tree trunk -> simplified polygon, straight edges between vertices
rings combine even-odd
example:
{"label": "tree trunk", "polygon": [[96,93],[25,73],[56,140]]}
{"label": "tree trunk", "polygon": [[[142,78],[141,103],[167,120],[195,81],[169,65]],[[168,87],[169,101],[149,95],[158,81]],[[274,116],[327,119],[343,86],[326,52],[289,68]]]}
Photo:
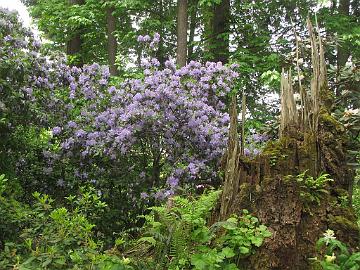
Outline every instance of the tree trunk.
{"label": "tree trunk", "polygon": [[182,67],[186,65],[187,55],[187,27],[188,23],[187,8],[188,5],[187,0],[178,0],[177,24],[177,63],[179,67]]}
{"label": "tree trunk", "polygon": [[160,36],[160,40],[158,44],[158,48],[156,52],[156,57],[160,63],[160,66],[163,68],[166,60],[164,50],[164,19],[165,21],[164,14],[164,4],[163,0],[159,0],[157,13],[159,14],[160,27],[159,32]]}
{"label": "tree trunk", "polygon": [[190,30],[189,35],[188,54],[188,60],[193,60],[194,58],[194,43],[193,45],[194,40],[195,32],[197,24],[197,20],[198,4],[198,0],[193,0],[192,2],[190,14]]}
{"label": "tree trunk", "polygon": [[[66,52],[67,50],[67,55],[72,56],[74,57],[79,56],[81,49],[82,43],[80,29],[75,30],[75,34],[71,36],[70,40],[67,43],[67,47]],[[83,0],[69,0],[69,4],[72,5],[82,5],[86,2]],[[81,66],[83,63],[82,59],[80,57],[74,61],[70,61],[72,62],[69,64],[74,65]]]}
{"label": "tree trunk", "polygon": [[110,74],[113,76],[117,76],[117,68],[115,64],[116,59],[117,47],[117,42],[114,33],[116,29],[116,19],[113,13],[116,9],[113,7],[108,7],[106,10],[107,28],[108,42],[107,47],[108,45],[108,58]]}
{"label": "tree trunk", "polygon": [[220,4],[215,4],[213,12],[212,25],[212,34],[213,38],[211,44],[210,50],[212,57],[212,61],[218,62],[219,61],[223,63],[227,63],[229,58],[229,43],[230,21],[230,0],[222,0]]}
{"label": "tree trunk", "polygon": [[[347,49],[340,45],[339,47],[338,45],[337,62],[338,68],[339,68],[343,67],[346,63],[350,55],[349,51]],[[339,9],[338,7],[339,14],[345,16],[349,16],[350,2],[350,0],[340,0]]]}
{"label": "tree trunk", "polygon": [[[337,46],[337,75],[339,78],[340,74],[340,69],[345,66],[346,63],[350,55],[349,51],[345,48],[344,49],[343,44],[341,44]],[[340,0],[340,1],[338,9],[339,14],[343,16],[349,16],[350,0]],[[336,96],[340,96],[340,87],[337,87],[336,92]]]}
{"label": "tree trunk", "polygon": [[355,21],[359,22],[360,20],[360,1],[358,0],[353,0],[352,3],[352,7],[353,13],[352,15],[356,18],[358,19]]}

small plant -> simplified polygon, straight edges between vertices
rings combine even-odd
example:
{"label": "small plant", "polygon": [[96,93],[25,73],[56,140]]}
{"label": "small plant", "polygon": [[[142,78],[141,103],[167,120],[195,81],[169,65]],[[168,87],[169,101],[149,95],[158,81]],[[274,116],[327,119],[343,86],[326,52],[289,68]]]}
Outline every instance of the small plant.
{"label": "small plant", "polygon": [[323,235],[323,237],[318,240],[316,246],[317,251],[322,252],[324,255],[320,258],[312,258],[315,264],[320,266],[323,270],[356,270],[360,269],[360,252],[350,253],[346,245],[340,241],[336,239],[334,231],[328,229]]}
{"label": "small plant", "polygon": [[348,207],[349,205],[349,197],[346,195],[341,195],[343,196],[339,196],[338,199],[340,203],[340,206],[344,208]]}
{"label": "small plant", "polygon": [[321,174],[319,177],[315,178],[311,176],[307,175],[307,170],[302,173],[296,176],[296,180],[299,184],[301,189],[300,192],[300,197],[307,203],[315,203],[319,205],[320,205],[320,200],[322,195],[328,193],[328,192],[325,188],[327,183],[333,181],[333,179],[331,179],[329,174]]}
{"label": "small plant", "polygon": [[131,251],[136,250],[134,258],[143,258],[136,263],[139,265],[151,265],[151,269],[196,269],[200,270],[223,269],[238,269],[237,264],[239,260],[251,254],[255,248],[261,246],[265,238],[271,235],[264,225],[258,225],[258,219],[252,216],[245,210],[241,217],[234,215],[225,221],[216,223],[211,226],[207,226],[207,220],[217,200],[220,193],[219,191],[211,191],[195,199],[189,199],[176,196],[170,199],[167,205],[159,207],[154,207],[150,208],[153,212],[145,217],[146,221],[143,237],[138,240]]}

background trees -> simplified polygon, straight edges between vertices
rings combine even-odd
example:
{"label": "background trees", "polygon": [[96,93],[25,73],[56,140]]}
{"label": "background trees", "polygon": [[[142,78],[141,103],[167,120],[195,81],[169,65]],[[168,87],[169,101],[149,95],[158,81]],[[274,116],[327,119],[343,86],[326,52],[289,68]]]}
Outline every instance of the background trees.
{"label": "background trees", "polygon": [[[280,67],[288,61],[283,57],[293,49],[289,38],[293,36],[293,28],[300,33],[306,29],[305,20],[309,11],[317,11],[320,24],[324,26],[335,50],[336,57],[329,58],[334,66],[343,67],[350,56],[360,57],[357,47],[358,37],[359,4],[357,0],[325,1],[321,5],[317,1],[307,0],[275,1],[205,0],[178,1],[170,0],[142,1],[135,0],[121,1],[104,0],[100,1],[66,0],[57,1],[47,0],[25,1],[31,8],[31,14],[37,21],[39,28],[52,43],[52,47],[62,48],[70,55],[79,54],[79,62],[87,63],[96,62],[109,64],[112,74],[115,74],[114,62],[117,56],[117,69],[121,71],[134,64],[141,53],[136,44],[137,35],[152,34],[156,32],[160,34],[160,40],[157,57],[162,64],[169,57],[176,57],[176,51],[180,50],[184,56],[185,38],[179,38],[177,44],[177,29],[185,29],[183,25],[187,25],[187,59],[208,60],[225,62],[235,61],[240,64],[239,70],[244,74],[241,86],[256,98],[256,93],[262,93],[264,82],[258,79],[264,72],[270,70],[280,71]],[[82,52],[78,54],[81,35]],[[181,36],[185,36],[184,30]]]}

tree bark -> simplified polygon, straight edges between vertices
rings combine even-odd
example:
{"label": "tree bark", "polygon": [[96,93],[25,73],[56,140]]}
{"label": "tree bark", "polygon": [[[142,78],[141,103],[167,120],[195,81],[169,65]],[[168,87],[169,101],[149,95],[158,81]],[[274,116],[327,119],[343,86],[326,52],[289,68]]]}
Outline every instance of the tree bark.
{"label": "tree bark", "polygon": [[356,19],[357,18],[356,22],[357,21],[358,23],[360,20],[360,1],[358,0],[353,0],[352,3],[353,17],[354,15]]}
{"label": "tree bark", "polygon": [[213,41],[211,46],[210,51],[212,55],[212,60],[216,62],[220,61],[223,63],[227,63],[229,58],[229,43],[230,21],[230,0],[222,0],[220,4],[215,4],[213,12],[212,25],[212,31]]}
{"label": "tree bark", "polygon": [[118,72],[117,73],[117,68],[115,64],[116,59],[117,47],[117,42],[114,33],[116,29],[116,19],[113,13],[116,9],[113,7],[108,7],[106,10],[107,28],[108,42],[107,47],[108,45],[108,58],[110,74],[113,76],[116,76]]}
{"label": "tree bark", "polygon": [[[343,67],[346,63],[350,55],[349,51],[348,51],[342,46],[338,46],[337,61],[338,68],[339,68]],[[347,16],[349,16],[350,2],[350,0],[340,0],[339,6],[338,10],[340,15]]]}
{"label": "tree bark", "polygon": [[158,5],[157,3],[158,9],[156,10],[159,15],[160,27],[159,32],[160,36],[160,40],[158,44],[158,48],[156,53],[156,57],[160,63],[160,66],[163,68],[166,60],[164,50],[164,22],[165,18],[164,17],[164,4],[163,0],[159,0]]}
{"label": "tree bark", "polygon": [[198,0],[194,0],[190,3],[192,3],[191,7],[190,16],[189,36],[188,51],[188,60],[193,60],[194,58],[194,46],[193,41],[194,43],[195,32],[197,24],[197,20],[198,4]]}
{"label": "tree bark", "polygon": [[186,65],[187,55],[187,31],[188,21],[187,23],[188,18],[188,14],[187,8],[188,10],[188,5],[187,0],[178,0],[178,4],[177,23],[177,63],[179,67],[182,67]]}
{"label": "tree bark", "polygon": [[[71,56],[75,56],[79,54],[81,50],[82,43],[80,29],[77,29],[74,34],[67,43],[67,47],[66,49],[67,55]],[[72,5],[82,5],[86,2],[83,0],[69,0],[69,4]],[[82,64],[82,60],[80,59],[74,63],[69,63],[72,65],[76,65],[81,66]]]}

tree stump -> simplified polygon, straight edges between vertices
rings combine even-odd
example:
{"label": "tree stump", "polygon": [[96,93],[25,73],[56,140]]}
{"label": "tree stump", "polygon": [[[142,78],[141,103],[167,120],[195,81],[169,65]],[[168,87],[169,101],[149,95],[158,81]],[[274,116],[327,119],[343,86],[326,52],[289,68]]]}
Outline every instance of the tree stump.
{"label": "tree stump", "polygon": [[[354,248],[359,244],[359,229],[356,222],[356,217],[351,206],[343,207],[340,196],[350,196],[349,192],[354,176],[353,171],[347,167],[345,129],[337,120],[330,115],[330,108],[332,104],[331,95],[327,87],[325,59],[320,37],[316,37],[310,21],[308,21],[312,52],[313,77],[311,81],[310,91],[301,93],[303,105],[298,116],[292,90],[291,72],[287,73],[283,72],[282,87],[282,109],[280,139],[274,142],[270,142],[261,154],[254,159],[248,158],[241,154],[237,130],[236,98],[232,99],[231,112],[231,122],[228,149],[224,159],[224,180],[220,208],[216,214],[217,219],[224,220],[232,214],[240,215],[243,209],[247,209],[257,217],[261,223],[266,225],[272,234],[257,251],[244,262],[244,268],[258,270],[311,269],[309,258],[316,256],[315,243],[328,228],[334,230],[337,238]],[[316,178],[322,173],[328,173],[334,181],[327,183],[323,188],[328,192],[320,194],[312,194],[321,197],[319,202],[305,199],[303,187],[294,177],[306,171],[309,176]]]}

